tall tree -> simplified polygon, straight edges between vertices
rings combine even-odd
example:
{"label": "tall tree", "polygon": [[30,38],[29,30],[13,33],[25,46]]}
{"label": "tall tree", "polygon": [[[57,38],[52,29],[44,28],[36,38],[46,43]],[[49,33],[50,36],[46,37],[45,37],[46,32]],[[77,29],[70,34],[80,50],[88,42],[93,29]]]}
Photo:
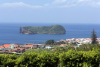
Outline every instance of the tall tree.
{"label": "tall tree", "polygon": [[97,43],[96,39],[97,41],[97,37],[95,33],[96,33],[94,29],[93,29],[91,37],[92,41],[92,44],[96,44]]}

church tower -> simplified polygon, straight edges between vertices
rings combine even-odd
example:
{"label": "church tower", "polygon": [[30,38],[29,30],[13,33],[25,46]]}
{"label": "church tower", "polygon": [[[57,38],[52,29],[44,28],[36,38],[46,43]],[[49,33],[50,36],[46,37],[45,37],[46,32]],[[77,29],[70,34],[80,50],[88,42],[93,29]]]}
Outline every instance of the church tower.
{"label": "church tower", "polygon": [[19,33],[22,33],[22,27],[20,25],[20,29]]}

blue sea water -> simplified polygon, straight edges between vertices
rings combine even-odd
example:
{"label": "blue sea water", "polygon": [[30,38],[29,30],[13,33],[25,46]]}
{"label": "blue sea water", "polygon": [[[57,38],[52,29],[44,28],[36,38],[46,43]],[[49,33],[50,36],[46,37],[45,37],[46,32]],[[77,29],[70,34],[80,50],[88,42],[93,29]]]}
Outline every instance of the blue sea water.
{"label": "blue sea water", "polygon": [[96,32],[98,38],[100,38],[100,24],[62,24],[60,22],[60,26],[61,25],[66,29],[66,34],[39,34],[29,35],[23,34],[19,34],[19,30],[20,26],[24,27],[25,26],[47,26],[54,25],[56,24],[52,24],[48,23],[50,24],[46,23],[0,23],[0,45],[7,44],[12,44],[12,43],[16,44],[20,44],[35,43],[46,43],[44,42],[50,39],[55,39],[53,40],[58,41],[62,39],[66,40],[64,39],[75,38],[89,38],[91,37],[91,33],[93,29],[93,27]]}

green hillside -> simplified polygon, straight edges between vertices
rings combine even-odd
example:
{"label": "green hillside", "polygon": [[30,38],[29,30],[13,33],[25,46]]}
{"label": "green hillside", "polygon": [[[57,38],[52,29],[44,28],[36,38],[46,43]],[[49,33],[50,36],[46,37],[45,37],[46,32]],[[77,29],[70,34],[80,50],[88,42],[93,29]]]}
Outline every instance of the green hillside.
{"label": "green hillside", "polygon": [[54,25],[52,26],[47,26],[39,27],[35,27],[29,26],[23,27],[23,34],[65,34],[66,31],[64,27],[60,25]]}

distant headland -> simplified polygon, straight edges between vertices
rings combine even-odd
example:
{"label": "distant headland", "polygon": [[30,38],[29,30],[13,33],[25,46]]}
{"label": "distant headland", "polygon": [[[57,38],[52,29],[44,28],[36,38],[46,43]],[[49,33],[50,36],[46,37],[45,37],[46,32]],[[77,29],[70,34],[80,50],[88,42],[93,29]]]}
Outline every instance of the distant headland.
{"label": "distant headland", "polygon": [[36,27],[28,26],[23,27],[23,30],[21,26],[20,29],[19,33],[24,34],[65,34],[66,32],[65,28],[63,26],[59,25],[53,25],[51,26]]}

